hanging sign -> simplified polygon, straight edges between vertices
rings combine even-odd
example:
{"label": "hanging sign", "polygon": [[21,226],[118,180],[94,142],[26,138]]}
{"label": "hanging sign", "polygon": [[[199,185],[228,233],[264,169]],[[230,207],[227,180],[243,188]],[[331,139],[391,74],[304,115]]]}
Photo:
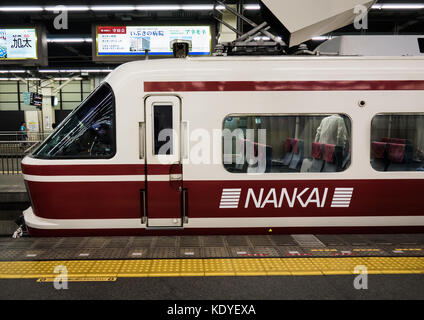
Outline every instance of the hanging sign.
{"label": "hanging sign", "polygon": [[35,28],[31,29],[0,29],[0,59],[3,60],[28,59],[37,59],[37,37]]}
{"label": "hanging sign", "polygon": [[211,51],[211,33],[210,26],[98,26],[96,30],[96,50],[97,56],[131,56],[144,55],[147,49],[149,55],[155,55],[164,56],[173,54],[173,44],[177,42],[183,42],[189,44],[189,55],[210,55]]}

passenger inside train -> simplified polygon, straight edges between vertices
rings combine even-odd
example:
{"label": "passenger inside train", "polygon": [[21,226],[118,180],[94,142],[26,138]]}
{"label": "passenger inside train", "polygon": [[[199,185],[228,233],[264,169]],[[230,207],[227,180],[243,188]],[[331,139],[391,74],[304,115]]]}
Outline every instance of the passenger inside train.
{"label": "passenger inside train", "polygon": [[[232,137],[232,148],[225,150],[231,150],[231,155],[224,155],[224,159],[230,159],[234,161],[224,161],[224,166],[228,171],[236,173],[287,172],[335,172],[342,171],[349,167],[350,161],[350,141],[351,137],[350,130],[351,126],[350,119],[344,114],[327,114],[315,115],[279,116],[260,115],[244,116],[228,116],[224,122],[224,128],[234,133]],[[266,139],[259,140],[262,131]],[[253,149],[253,153],[249,153],[249,149]]]}

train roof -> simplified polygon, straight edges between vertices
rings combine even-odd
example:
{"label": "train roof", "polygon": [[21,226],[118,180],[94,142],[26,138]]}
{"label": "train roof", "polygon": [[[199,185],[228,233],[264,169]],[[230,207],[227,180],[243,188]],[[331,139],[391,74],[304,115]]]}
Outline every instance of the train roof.
{"label": "train roof", "polygon": [[119,66],[105,78],[106,82],[110,83],[112,87],[121,85],[125,82],[140,81],[240,81],[246,80],[253,81],[292,80],[350,80],[374,79],[378,80],[395,79],[424,80],[424,56],[381,57],[373,56],[276,56],[268,57],[257,56],[255,57],[206,57],[196,58],[143,60],[125,63]]}

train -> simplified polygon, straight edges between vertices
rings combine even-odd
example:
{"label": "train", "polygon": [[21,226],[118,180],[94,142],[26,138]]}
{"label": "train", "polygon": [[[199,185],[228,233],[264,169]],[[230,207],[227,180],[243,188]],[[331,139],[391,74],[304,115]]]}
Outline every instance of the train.
{"label": "train", "polygon": [[124,64],[115,69],[55,130],[34,152],[22,160],[22,171],[32,205],[23,213],[30,236],[155,235],[309,233],[329,233],[424,232],[424,204],[421,200],[424,183],[424,63],[423,57],[300,56],[258,57],[212,57],[137,61]]}

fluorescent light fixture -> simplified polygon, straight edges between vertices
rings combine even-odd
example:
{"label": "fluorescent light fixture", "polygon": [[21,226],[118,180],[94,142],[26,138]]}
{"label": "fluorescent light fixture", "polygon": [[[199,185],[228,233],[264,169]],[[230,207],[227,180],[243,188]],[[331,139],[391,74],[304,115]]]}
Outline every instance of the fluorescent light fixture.
{"label": "fluorescent light fixture", "polygon": [[212,5],[182,5],[181,8],[183,10],[213,10],[214,6]]}
{"label": "fluorescent light fixture", "polygon": [[106,6],[102,6],[98,5],[100,6],[91,6],[90,9],[94,11],[132,11],[136,9],[136,6],[115,5]]}
{"label": "fluorescent light fixture", "polygon": [[248,5],[244,5],[244,9],[247,10],[259,10],[261,8],[260,5],[252,4],[253,5],[246,4]]}
{"label": "fluorescent light fixture", "polygon": [[114,70],[109,69],[65,69],[60,69],[62,70],[56,69],[41,69],[37,71],[40,73],[82,73],[80,72],[87,73],[108,73]]}
{"label": "fluorescent light fixture", "polygon": [[0,70],[0,73],[25,73],[28,71],[24,70]]}
{"label": "fluorescent light fixture", "polygon": [[0,7],[0,12],[25,12],[38,11],[42,11],[44,10],[43,7],[33,6],[19,6],[17,7]]}
{"label": "fluorescent light fixture", "polygon": [[312,40],[315,41],[322,41],[331,39],[331,37],[329,36],[315,36],[317,37],[313,37]]}
{"label": "fluorescent light fixture", "polygon": [[372,6],[372,9],[383,10],[415,10],[424,9],[424,3],[397,3],[399,4],[393,3],[386,3],[384,4],[376,4]]}
{"label": "fluorescent light fixture", "polygon": [[51,38],[46,40],[49,43],[79,43],[88,42],[92,42],[92,38]]}
{"label": "fluorescent light fixture", "polygon": [[[58,81],[67,81],[71,79],[72,78],[66,77],[60,77],[56,78],[53,78],[53,80]],[[82,80],[84,79],[80,77],[76,77],[72,79],[78,81],[80,80]]]}
{"label": "fluorescent light fixture", "polygon": [[80,70],[80,72],[87,73],[109,73],[113,71],[114,70],[106,69],[82,69],[84,70]]}
{"label": "fluorescent light fixture", "polygon": [[[88,11],[91,9],[87,6],[66,6],[65,4],[65,6],[67,11]],[[47,11],[59,11],[63,10],[61,5],[57,5],[59,6],[49,6],[43,8]]]}
{"label": "fluorescent light fixture", "polygon": [[136,6],[136,10],[143,11],[171,11],[180,10],[182,6],[178,5],[138,5],[140,6]]}

